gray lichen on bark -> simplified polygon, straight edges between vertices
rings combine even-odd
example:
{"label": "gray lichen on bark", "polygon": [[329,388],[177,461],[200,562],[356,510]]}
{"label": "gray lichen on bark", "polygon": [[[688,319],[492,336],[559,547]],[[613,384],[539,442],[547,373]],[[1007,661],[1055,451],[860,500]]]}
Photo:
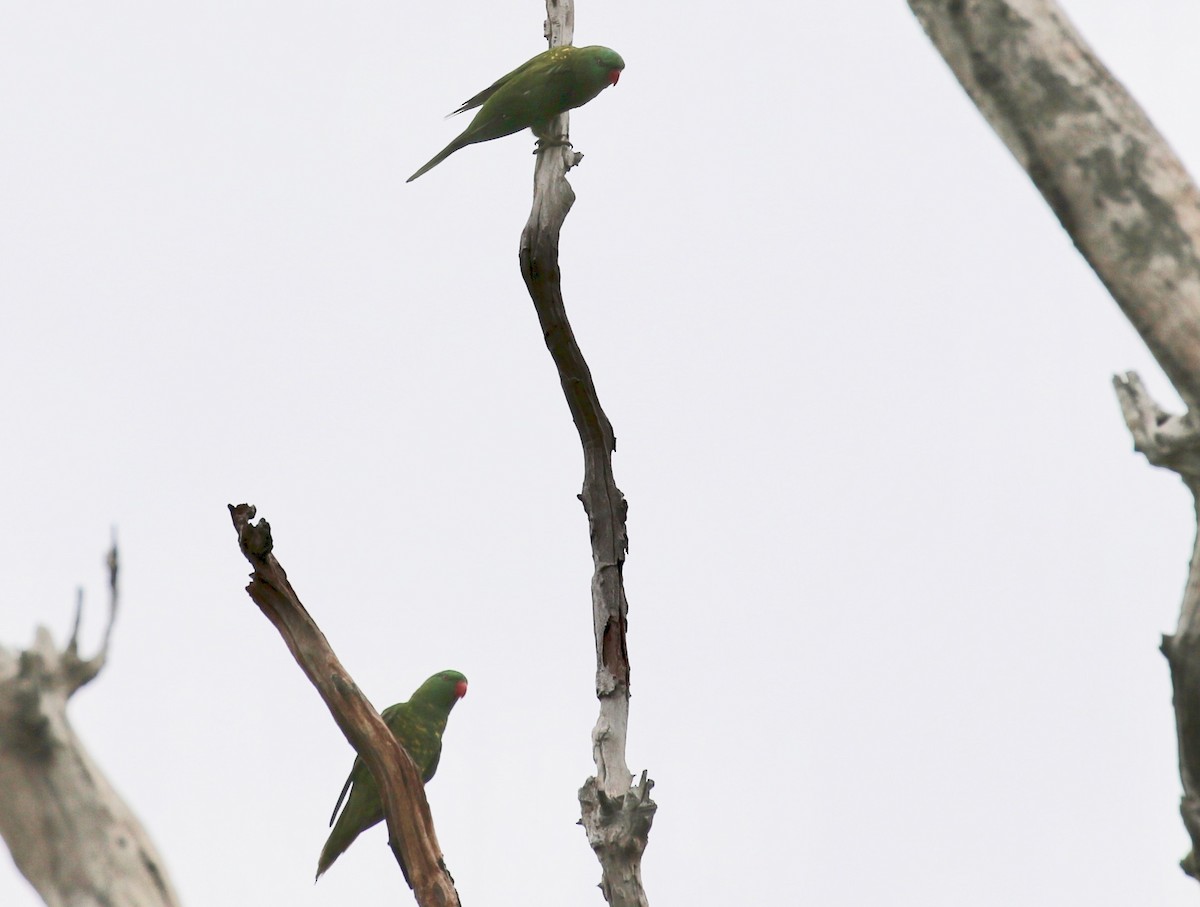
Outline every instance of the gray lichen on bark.
{"label": "gray lichen on bark", "polygon": [[910,7],[968,94],[1038,188],[1077,247],[1141,335],[1189,407],[1200,405],[1200,264],[1196,244],[1200,229],[1200,193],[1181,162],[1136,102],[1079,35],[1057,4],[1044,0],[909,0]]}
{"label": "gray lichen on bark", "polygon": [[[1125,420],[1137,448],[1153,464],[1178,472],[1200,506],[1200,314],[1200,192],[1173,151],[1136,102],[1077,33],[1059,7],[1050,0],[909,0],[910,7],[970,97],[1028,174],[1078,248],[1143,339],[1189,408],[1183,415],[1169,415],[1152,400],[1135,373],[1117,377],[1114,382]],[[1200,669],[1200,546],[1194,549],[1177,630],[1161,642],[1172,676],[1183,796],[1180,809],[1194,849],[1183,861],[1185,872],[1200,877]]]}

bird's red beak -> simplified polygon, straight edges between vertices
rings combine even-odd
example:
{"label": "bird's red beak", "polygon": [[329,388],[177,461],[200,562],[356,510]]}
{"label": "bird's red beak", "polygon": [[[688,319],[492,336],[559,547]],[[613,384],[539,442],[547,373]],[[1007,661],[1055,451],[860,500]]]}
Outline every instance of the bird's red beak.
{"label": "bird's red beak", "polygon": [[609,74],[609,80],[611,85],[616,85],[619,79],[621,71],[616,69],[612,69]]}
{"label": "bird's red beak", "polygon": [[456,696],[460,699],[466,696],[468,685],[467,681],[464,680],[458,682],[456,686]]}

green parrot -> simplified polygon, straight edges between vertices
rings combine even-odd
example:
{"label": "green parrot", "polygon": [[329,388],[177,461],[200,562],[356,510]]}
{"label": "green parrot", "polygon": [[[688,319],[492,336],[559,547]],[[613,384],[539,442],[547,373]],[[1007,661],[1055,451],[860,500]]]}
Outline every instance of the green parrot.
{"label": "green parrot", "polygon": [[[381,713],[383,720],[411,757],[425,784],[434,776],[440,757],[443,735],[451,708],[467,693],[468,681],[462,673],[446,669],[426,680],[407,701],[390,706]],[[316,875],[318,879],[361,833],[385,818],[378,785],[360,756],[356,757],[350,774],[340,794],[330,823],[333,828],[320,854]],[[345,800],[345,808],[338,814]]]}
{"label": "green parrot", "polygon": [[438,164],[451,154],[467,145],[503,137],[530,127],[540,141],[548,141],[551,121],[559,114],[586,104],[608,86],[617,84],[625,63],[619,54],[604,46],[575,47],[568,45],[552,48],[537,55],[467,101],[450,115],[479,107],[479,111],[463,132],[406,181],[411,182]]}

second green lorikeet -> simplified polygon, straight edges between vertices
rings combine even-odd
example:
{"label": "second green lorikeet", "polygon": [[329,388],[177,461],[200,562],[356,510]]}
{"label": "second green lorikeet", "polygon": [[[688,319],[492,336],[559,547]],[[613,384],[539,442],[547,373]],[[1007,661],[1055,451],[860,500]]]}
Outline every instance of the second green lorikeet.
{"label": "second green lorikeet", "polygon": [[461,134],[406,181],[411,182],[463,147],[513,134],[529,127],[541,141],[553,139],[548,134],[551,121],[560,114],[588,103],[606,87],[616,84],[625,65],[621,56],[609,48],[601,46],[576,47],[568,45],[552,48],[534,57],[464,103],[452,115],[478,107],[479,111]]}
{"label": "second green lorikeet", "polygon": [[[409,700],[384,709],[380,716],[408,753],[426,783],[434,776],[440,757],[443,735],[451,708],[466,694],[468,685],[466,677],[457,671],[446,670],[432,676],[421,685]],[[340,794],[330,823],[333,827],[320,855],[316,875],[318,879],[361,833],[385,818],[378,785],[360,756],[356,757],[350,774]],[[338,814],[345,800],[345,808]]]}

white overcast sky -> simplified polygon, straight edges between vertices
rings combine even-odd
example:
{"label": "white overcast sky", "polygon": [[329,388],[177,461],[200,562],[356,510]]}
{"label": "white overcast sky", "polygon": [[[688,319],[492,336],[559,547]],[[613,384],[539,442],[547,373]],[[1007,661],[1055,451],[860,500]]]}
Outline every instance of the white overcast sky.
{"label": "white overcast sky", "polygon": [[[1175,866],[1184,852],[1168,669],[1156,646],[1174,626],[1195,524],[1182,484],[1134,454],[1109,382],[1113,373],[1136,368],[1165,404],[1176,400],[1153,361],[1026,178],[961,91],[903,3],[659,4],[578,0],[576,42],[612,45],[628,62],[621,83],[572,117],[578,201],[561,238],[567,306],[619,439],[615,474],[630,503],[631,768],[650,770],[659,806],[643,868],[652,905],[1190,905],[1198,892]],[[104,613],[103,550],[118,526],[125,592],[107,671],[71,703],[73,724],[155,838],[185,905],[412,904],[378,828],[365,835],[314,888],[311,875],[352,753],[270,626],[250,601],[226,503],[251,501],[274,526],[279,559],[344,662],[378,707],[406,697],[431,672],[453,666],[471,678],[429,793],[442,845],[466,906],[600,904],[599,870],[578,826],[577,788],[592,770],[589,734],[596,715],[580,448],[517,267],[517,239],[528,212],[533,161],[529,134],[464,149],[411,186],[403,180],[466,125],[442,115],[542,47],[542,2],[4,2],[0,28],[0,503],[0,643],[24,647],[40,622],[64,640],[77,584],[89,590],[84,643],[97,643]],[[1068,2],[1072,18],[1188,163],[1200,173],[1200,7],[1186,0]],[[0,905],[40,904],[13,866],[0,859]]]}

